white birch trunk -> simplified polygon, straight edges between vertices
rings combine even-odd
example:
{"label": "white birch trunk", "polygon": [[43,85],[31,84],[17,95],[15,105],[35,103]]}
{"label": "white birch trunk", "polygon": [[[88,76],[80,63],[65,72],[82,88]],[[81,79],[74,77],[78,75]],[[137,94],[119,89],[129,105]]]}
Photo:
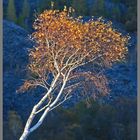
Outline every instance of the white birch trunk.
{"label": "white birch trunk", "polygon": [[55,106],[59,100],[61,96],[67,81],[69,74],[69,72],[65,79],[61,88],[56,98],[46,109],[37,123],[32,127],[31,128],[31,124],[36,114],[35,114],[38,108],[40,107],[47,97],[48,94],[52,92],[50,91],[52,91],[55,84],[59,76],[57,77],[56,78],[52,84],[52,85],[45,96],[41,99],[37,105],[35,105],[30,115],[29,119],[28,119],[24,129],[24,131],[19,140],[27,140],[28,135],[35,130],[41,125],[49,111],[51,110],[51,108]]}
{"label": "white birch trunk", "polygon": [[36,114],[35,114],[37,110],[42,104],[46,99],[51,92],[52,92],[53,88],[55,85],[55,84],[57,81],[60,75],[61,74],[58,74],[52,83],[50,88],[43,98],[38,102],[39,103],[34,106],[30,115],[25,126],[23,133],[20,138],[19,140],[26,140],[31,131],[30,130],[31,124]]}
{"label": "white birch trunk", "polygon": [[29,134],[28,130],[26,133],[24,130],[24,132],[20,138],[19,140],[27,140],[27,138]]}

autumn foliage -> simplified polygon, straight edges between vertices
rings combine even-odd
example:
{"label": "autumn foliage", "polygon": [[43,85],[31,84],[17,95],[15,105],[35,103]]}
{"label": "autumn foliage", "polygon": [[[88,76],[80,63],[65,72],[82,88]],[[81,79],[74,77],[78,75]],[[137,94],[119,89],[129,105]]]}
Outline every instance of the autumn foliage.
{"label": "autumn foliage", "polygon": [[[36,83],[42,83],[42,79],[47,82],[47,74],[52,73],[54,78],[59,72],[62,78],[70,69],[73,70],[89,62],[96,63],[101,66],[111,66],[115,62],[123,60],[128,51],[126,45],[130,36],[124,36],[116,30],[112,28],[112,23],[110,22],[105,23],[102,18],[96,19],[97,20],[91,19],[85,23],[80,17],[76,18],[71,17],[71,13],[74,12],[72,8],[67,9],[66,6],[63,11],[55,10],[47,10],[38,16],[34,23],[33,27],[35,30],[31,37],[35,42],[36,44],[29,54],[30,62],[28,66],[29,71],[38,77],[35,80],[32,78],[26,81],[20,90],[26,90],[31,87],[35,87],[39,84]],[[95,79],[94,83],[98,81],[99,77],[95,77],[97,73],[91,74],[91,72],[87,72],[85,73],[75,73],[76,76],[83,76],[87,77],[91,79],[91,77]],[[75,77],[73,72],[69,76]],[[107,92],[104,88],[103,92]]]}
{"label": "autumn foliage", "polygon": [[[85,23],[81,17],[75,18],[71,16],[74,11],[72,8],[67,9],[65,6],[63,11],[55,10],[47,10],[38,16],[33,25],[34,31],[31,36],[31,39],[35,42],[35,46],[30,50],[29,57],[29,62],[28,69],[30,72],[30,77],[24,83],[18,91],[23,92],[31,88],[34,88],[39,86],[45,89],[45,94],[42,98],[34,107],[27,122],[23,133],[20,140],[25,140],[29,134],[39,127],[42,123],[48,112],[52,110],[70,98],[71,98],[73,91],[78,89],[80,87],[80,91],[84,93],[92,95],[96,98],[96,95],[105,95],[109,92],[107,79],[102,71],[107,67],[111,67],[113,63],[124,60],[128,50],[126,46],[129,38],[129,36],[124,36],[116,30],[112,28],[112,23],[110,22],[105,23],[102,18],[96,19],[97,20],[91,19]],[[40,112],[44,111],[38,122],[33,126],[31,127],[32,122],[36,114],[40,113]],[[88,66],[87,64],[92,64],[92,69],[88,70],[82,69],[83,66]],[[53,77],[50,83],[50,75]],[[47,103],[43,108],[42,106],[47,101]]]}

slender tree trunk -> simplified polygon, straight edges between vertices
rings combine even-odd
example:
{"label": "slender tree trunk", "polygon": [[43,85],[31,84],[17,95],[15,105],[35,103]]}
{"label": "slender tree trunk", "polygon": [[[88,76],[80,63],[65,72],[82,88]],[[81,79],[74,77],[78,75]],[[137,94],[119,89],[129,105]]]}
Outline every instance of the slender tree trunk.
{"label": "slender tree trunk", "polygon": [[24,131],[19,140],[27,140],[27,138],[29,134],[29,132],[28,131]]}
{"label": "slender tree trunk", "polygon": [[35,105],[28,119],[26,124],[22,135],[19,140],[26,140],[30,132],[30,130],[29,130],[32,122],[35,116],[35,111],[36,113],[37,108]]}
{"label": "slender tree trunk", "polygon": [[[50,108],[48,107],[44,112],[37,124],[33,126],[33,127],[29,129],[30,128],[26,128],[27,127],[29,126],[28,121],[32,121],[34,119],[34,116],[32,116],[32,118],[29,118],[26,124],[26,126],[24,130],[24,131],[19,140],[27,140],[27,138],[31,132],[33,132],[35,130],[42,124],[45,117],[48,113]],[[31,120],[29,119],[33,119]]]}
{"label": "slender tree trunk", "polygon": [[[28,136],[31,132],[31,130],[30,129],[32,128],[30,128],[33,120],[36,114],[35,114],[38,109],[46,99],[48,96],[52,91],[54,86],[57,81],[58,78],[60,74],[58,74],[54,80],[50,88],[46,94],[39,102],[37,102],[39,103],[34,106],[30,115],[25,126],[23,133],[20,138],[19,140],[26,140]],[[48,107],[46,110],[49,109]]]}
{"label": "slender tree trunk", "polygon": [[[55,106],[59,99],[62,94],[63,91],[65,86],[70,72],[69,72],[65,79],[63,84],[56,98],[46,109],[42,115],[37,123],[32,127],[31,128],[31,124],[36,114],[35,114],[37,110],[41,105],[45,99],[44,96],[37,105],[35,105],[29,117],[25,126],[24,131],[19,140],[27,140],[27,138],[31,132],[32,132],[38,128],[43,122],[44,120],[51,108]],[[56,82],[57,80],[57,78],[54,80],[53,87]],[[51,93],[52,89],[52,87],[51,87],[48,92]]]}

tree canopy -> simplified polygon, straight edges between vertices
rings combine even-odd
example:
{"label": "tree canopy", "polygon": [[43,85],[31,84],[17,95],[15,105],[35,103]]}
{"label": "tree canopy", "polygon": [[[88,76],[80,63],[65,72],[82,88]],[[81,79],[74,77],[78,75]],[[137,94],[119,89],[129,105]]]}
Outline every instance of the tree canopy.
{"label": "tree canopy", "polygon": [[[128,41],[129,36],[124,36],[116,30],[112,28],[112,23],[110,22],[105,23],[102,18],[96,19],[98,20],[91,19],[87,22],[83,22],[82,17],[74,18],[70,16],[73,10],[71,7],[69,10],[65,8],[63,11],[55,10],[46,10],[41,14],[38,17],[35,21],[33,26],[35,30],[31,37],[35,42],[36,44],[29,54],[30,62],[28,66],[29,70],[36,75],[40,79],[46,77],[47,80],[46,74],[51,73],[55,76],[60,72],[62,76],[66,74],[70,69],[75,69],[78,67],[90,62],[98,63],[99,65],[110,66],[115,62],[123,60],[128,51],[126,45]],[[34,86],[34,80],[29,80],[31,81],[26,81],[24,85],[24,89]]]}
{"label": "tree canopy", "polygon": [[[110,67],[115,62],[122,61],[125,57],[128,50],[126,46],[129,38],[128,36],[124,36],[120,33],[111,27],[111,22],[106,23],[100,18],[95,20],[91,19],[85,23],[81,17],[75,18],[70,15],[74,13],[74,9],[64,7],[64,10],[61,11],[57,10],[46,10],[41,14],[37,18],[34,23],[33,27],[35,31],[32,33],[31,38],[35,43],[35,46],[30,50],[29,57],[29,63],[28,68],[31,73],[30,78],[26,80],[19,90],[20,91],[25,91],[35,87],[39,86],[45,89],[45,94],[35,106],[34,106],[25,126],[25,128],[20,140],[26,140],[28,135],[40,126],[48,113],[63,103],[67,100],[72,97],[73,91],[78,89],[78,87],[84,89],[84,93],[92,95],[96,98],[96,96],[105,95],[109,93],[108,86],[108,82],[106,76],[101,72],[106,67]],[[85,71],[79,71],[78,69],[83,66],[88,64],[92,62],[93,70]],[[32,122],[35,116],[42,111],[43,113],[36,124],[31,127]],[[52,79],[50,83],[50,75],[52,75]]]}

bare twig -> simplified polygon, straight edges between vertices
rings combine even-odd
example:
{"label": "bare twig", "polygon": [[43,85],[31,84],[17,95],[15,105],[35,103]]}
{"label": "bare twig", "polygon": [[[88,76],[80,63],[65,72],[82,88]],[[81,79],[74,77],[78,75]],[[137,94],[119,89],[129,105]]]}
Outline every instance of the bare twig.
{"label": "bare twig", "polygon": [[55,106],[50,109],[49,112],[56,108],[62,104],[67,100],[71,98],[72,96],[73,95],[69,96],[66,98],[64,98],[64,100],[60,102]]}

